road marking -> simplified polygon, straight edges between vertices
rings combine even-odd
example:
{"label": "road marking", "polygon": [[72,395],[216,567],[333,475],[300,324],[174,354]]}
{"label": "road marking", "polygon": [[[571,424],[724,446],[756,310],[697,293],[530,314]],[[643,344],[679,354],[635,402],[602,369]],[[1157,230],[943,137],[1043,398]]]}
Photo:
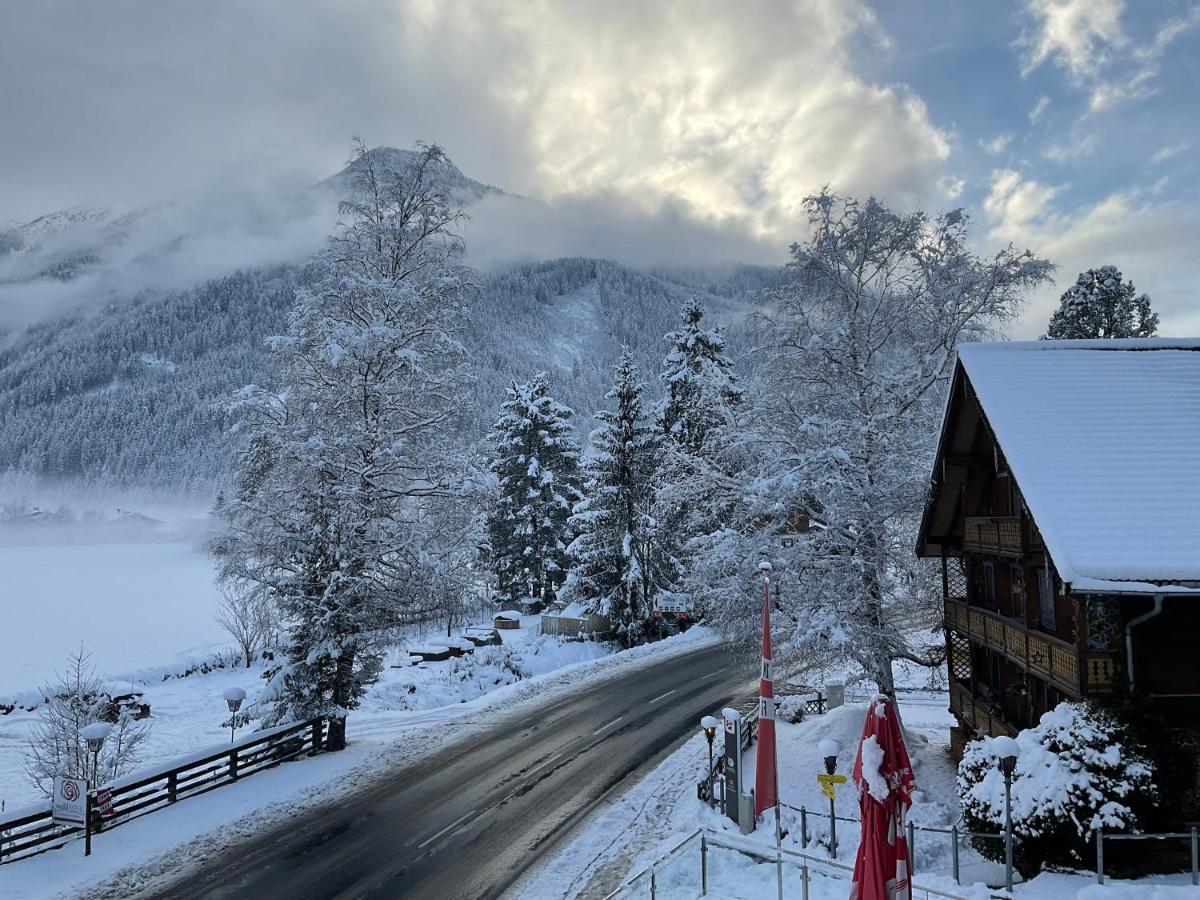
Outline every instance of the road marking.
{"label": "road marking", "polygon": [[677,689],[673,689],[649,701],[649,704],[653,704],[675,693]]}
{"label": "road marking", "polygon": [[623,720],[624,716],[620,716],[592,732],[593,736],[597,735]]}
{"label": "road marking", "polygon": [[701,679],[702,681],[711,679],[719,675],[727,669],[722,669],[705,676]]}
{"label": "road marking", "polygon": [[439,839],[460,825],[475,814],[476,810],[473,809],[426,840],[418,845],[418,849],[423,849],[428,845]]}

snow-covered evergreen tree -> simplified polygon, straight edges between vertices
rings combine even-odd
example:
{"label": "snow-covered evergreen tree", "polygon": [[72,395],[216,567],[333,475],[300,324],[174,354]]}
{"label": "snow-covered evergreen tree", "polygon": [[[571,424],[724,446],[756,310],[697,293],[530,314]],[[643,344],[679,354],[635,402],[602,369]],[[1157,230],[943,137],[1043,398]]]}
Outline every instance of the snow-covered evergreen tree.
{"label": "snow-covered evergreen tree", "polygon": [[501,594],[514,601],[532,597],[543,602],[553,601],[567,574],[569,563],[567,549],[573,538],[569,523],[573,508],[580,498],[579,449],[573,433],[572,410],[551,397],[546,373],[537,373],[528,383],[511,385],[499,419],[494,426],[491,470],[498,480],[498,494],[488,520],[490,562]]}
{"label": "snow-covered evergreen tree", "polygon": [[1075,284],[1062,295],[1059,307],[1051,316],[1046,337],[1050,339],[1137,338],[1154,336],[1158,325],[1158,315],[1151,311],[1149,295],[1145,294],[1137,295],[1133,283],[1124,280],[1121,272],[1115,266],[1104,266],[1080,273]]}
{"label": "snow-covered evergreen tree", "polygon": [[[923,213],[897,214],[873,199],[862,202],[822,192],[805,200],[812,238],[793,247],[792,282],[762,314],[769,363],[762,391],[754,403],[754,430],[739,440],[752,445],[739,483],[725,487],[735,516],[710,532],[702,561],[711,571],[710,591],[720,602],[721,619],[733,632],[754,633],[760,616],[751,573],[761,552],[775,565],[782,654],[849,664],[887,693],[893,690],[892,662],[898,658],[935,665],[942,656],[921,646],[917,633],[937,620],[939,593],[912,551],[937,435],[938,417],[959,341],[979,338],[1016,313],[1024,292],[1048,278],[1049,263],[1009,247],[984,260],[969,250],[967,220],[960,210],[932,220]],[[806,518],[815,525],[806,535],[793,534]]]}
{"label": "snow-covered evergreen tree", "polygon": [[424,147],[399,170],[380,169],[360,143],[356,149],[352,197],[342,205],[345,223],[313,263],[311,286],[298,292],[287,335],[272,340],[284,374],[278,390],[246,387],[235,404],[250,435],[238,472],[236,494],[219,511],[227,529],[213,544],[222,581],[240,592],[273,602],[285,625],[286,662],[266,673],[270,681],[257,710],[266,722],[328,715],[331,747],[344,746],[346,712],[355,707],[380,670],[383,644],[394,631],[439,616],[438,583],[446,544],[439,507],[458,501],[450,442],[463,373],[463,351],[455,335],[464,321],[464,297],[470,283],[456,229],[463,216],[437,173],[448,163],[439,147]]}
{"label": "snow-covered evergreen tree", "polygon": [[712,530],[722,519],[719,484],[729,474],[727,452],[743,396],[721,329],[704,327],[704,307],[692,297],[682,308],[682,328],[665,336],[670,348],[659,371],[665,394],[657,408],[657,422],[664,439],[653,517],[655,528],[653,542],[660,555],[662,576],[671,583],[671,592],[692,597],[694,614],[704,614],[702,599],[695,591],[697,563],[693,541]]}
{"label": "snow-covered evergreen tree", "polygon": [[731,409],[741,404],[742,393],[727,352],[725,339],[720,329],[703,328],[704,306],[693,297],[682,308],[682,328],[665,336],[670,348],[664,360],[660,376],[664,386],[664,397],[657,409],[659,425],[674,445],[690,453],[703,453],[706,442],[713,429],[727,423]]}
{"label": "snow-covered evergreen tree", "polygon": [[597,412],[600,425],[591,435],[592,446],[584,461],[586,498],[577,505],[570,526],[579,533],[569,550],[573,563],[565,594],[568,600],[582,603],[587,610],[607,616],[627,645],[641,641],[646,622],[650,619],[654,597],[663,586],[662,563],[654,543],[655,530],[652,515],[660,439],[658,431],[645,417],[642,404],[643,384],[628,346],[614,369],[615,384],[606,396],[615,403],[615,409]]}

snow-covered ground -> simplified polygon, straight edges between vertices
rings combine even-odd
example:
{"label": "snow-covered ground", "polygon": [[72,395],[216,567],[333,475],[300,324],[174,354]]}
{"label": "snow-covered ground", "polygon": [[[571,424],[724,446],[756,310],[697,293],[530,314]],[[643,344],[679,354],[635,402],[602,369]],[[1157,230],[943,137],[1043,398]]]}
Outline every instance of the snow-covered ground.
{"label": "snow-covered ground", "polygon": [[91,545],[65,544],[30,546],[0,546],[0,616],[0,697],[37,687],[64,667],[70,654],[84,648],[99,672],[114,677],[207,654],[230,644],[228,636],[213,619],[220,597],[214,585],[211,560],[192,544],[181,541]]}
{"label": "snow-covered ground", "polygon": [[[416,637],[391,653],[380,681],[371,688],[351,726],[355,728],[381,714],[423,710],[467,702],[494,689],[612,653],[611,645],[589,642],[567,642],[539,635],[539,616],[524,616],[521,629],[500,632],[504,645],[482,647],[463,657],[410,667],[407,647],[439,640],[439,631]],[[251,703],[262,686],[263,665],[248,668],[226,668],[163,679],[174,666],[146,667],[133,677],[101,672],[101,680],[140,689],[152,712],[152,730],[138,765],[144,768],[174,757],[187,750],[228,740],[228,730],[220,724],[229,719],[223,692],[234,685],[246,689]],[[29,730],[39,716],[38,712],[18,709],[0,719],[0,798],[10,809],[39,800],[41,796],[24,775],[24,760]]]}
{"label": "snow-covered ground", "polygon": [[[752,840],[768,853],[774,841],[774,827],[764,826],[743,840],[734,824],[696,799],[695,784],[707,761],[706,741],[698,733],[640,782],[588,818],[570,838],[538,864],[508,895],[514,898],[603,897],[702,826],[721,832],[733,841]],[[778,721],[778,749],[785,847],[829,859],[827,819],[816,815],[829,810],[815,777],[824,770],[820,741],[831,738],[841,743],[838,771],[849,773],[868,705],[865,697],[852,697],[845,707],[795,725]],[[903,693],[900,706],[918,786],[910,817],[916,825],[946,829],[956,821],[955,766],[949,756],[947,696],[939,691],[915,690]],[[1139,882],[1096,883],[1094,874],[1044,874],[1016,889],[1016,897],[1031,900],[1117,900],[1179,900],[1200,897],[1187,875],[1156,877]],[[953,881],[950,837],[918,830],[915,849],[917,883],[956,896],[987,898],[991,892],[983,882],[1002,883],[1003,869],[965,848],[961,853],[962,887]],[[757,899],[776,895],[775,863],[759,862],[734,850],[709,847],[709,897]],[[695,842],[656,873],[658,899],[700,897],[700,856]],[[833,870],[812,879],[811,898],[845,898],[849,884]],[[859,839],[856,824],[839,822],[837,861],[852,866]],[[836,803],[838,815],[857,819],[857,799],[850,785],[840,788]],[[785,897],[800,897],[800,872],[798,867],[785,867]],[[808,808],[809,847],[801,848],[798,807]],[[643,877],[625,897],[649,897],[649,879]],[[744,777],[753,784],[754,756],[751,748]]]}
{"label": "snow-covered ground", "polygon": [[[530,707],[621,670],[651,664],[716,640],[709,631],[698,627],[668,640],[622,652],[599,655],[604,649],[596,644],[567,644],[535,635],[530,627],[504,636],[512,640],[502,648],[529,661],[531,676],[467,698],[480,685],[444,663],[430,665],[424,670],[390,670],[380,687],[419,672],[441,684],[440,699],[458,697],[461,701],[434,708],[402,708],[391,699],[381,704],[369,698],[365,708],[352,714],[348,729],[351,743],[347,750],[285,765],[126,824],[97,839],[96,852],[86,862],[78,845],[0,867],[0,897],[13,900],[21,898],[128,896],[157,877],[227,848],[257,829],[350,792],[384,772],[396,770],[413,755],[433,753],[452,742],[468,739],[494,724],[499,716],[528,716]],[[180,680],[205,686],[204,693],[220,700],[220,685],[246,682],[225,672]],[[404,734],[421,727],[422,741],[403,740]],[[459,692],[447,686],[452,682],[463,686]],[[200,749],[197,740],[186,749]]]}

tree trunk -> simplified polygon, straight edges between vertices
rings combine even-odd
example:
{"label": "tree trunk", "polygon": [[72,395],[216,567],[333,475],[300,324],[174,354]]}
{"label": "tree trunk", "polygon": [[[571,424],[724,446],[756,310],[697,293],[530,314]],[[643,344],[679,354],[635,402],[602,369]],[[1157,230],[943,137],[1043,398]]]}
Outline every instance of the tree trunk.
{"label": "tree trunk", "polygon": [[[332,698],[334,705],[343,711],[347,709],[350,701],[352,675],[355,658],[355,651],[344,651],[337,661]],[[342,750],[346,747],[346,719],[344,713],[330,719],[328,740],[326,749],[331,751]]]}

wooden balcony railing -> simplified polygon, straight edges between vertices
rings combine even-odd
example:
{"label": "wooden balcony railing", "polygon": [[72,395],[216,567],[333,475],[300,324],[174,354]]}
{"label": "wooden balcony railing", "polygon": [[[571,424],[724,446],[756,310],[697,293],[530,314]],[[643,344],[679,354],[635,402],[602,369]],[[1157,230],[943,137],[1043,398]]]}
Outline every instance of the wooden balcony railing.
{"label": "wooden balcony railing", "polygon": [[[1058,639],[1026,628],[1018,622],[1006,618],[995,612],[972,606],[961,600],[947,599],[945,605],[947,627],[990,649],[1003,654],[1021,667],[1036,674],[1073,698],[1081,697],[1079,654],[1074,646]],[[1099,658],[1094,678],[1089,664],[1088,692],[1104,692],[1112,689],[1112,672],[1111,659],[1107,671]]]}
{"label": "wooden balcony railing", "polygon": [[1022,533],[1020,516],[1009,517],[965,517],[964,522],[963,550],[1021,557],[1025,550]]}
{"label": "wooden balcony railing", "polygon": [[950,681],[950,706],[952,711],[956,713],[959,719],[979,732],[990,736],[1011,735],[1017,734],[1017,729],[1002,718],[999,710],[995,709],[993,704],[973,694],[969,686],[957,681]]}

